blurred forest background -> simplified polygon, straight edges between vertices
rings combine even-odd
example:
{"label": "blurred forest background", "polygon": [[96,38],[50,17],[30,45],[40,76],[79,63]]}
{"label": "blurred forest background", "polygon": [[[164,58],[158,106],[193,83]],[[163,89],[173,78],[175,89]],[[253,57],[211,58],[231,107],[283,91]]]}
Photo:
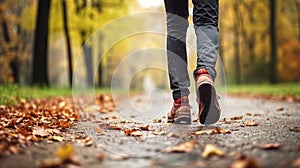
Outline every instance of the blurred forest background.
{"label": "blurred forest background", "polygon": [[[123,58],[136,49],[151,47],[160,47],[165,45],[165,39],[156,35],[143,36],[129,39],[125,42],[120,42],[104,53],[101,49],[106,45],[106,34],[99,34],[93,44],[83,45],[93,33],[106,24],[120,17],[138,12],[151,11],[164,12],[163,0],[0,0],[0,84],[15,83],[22,85],[70,86],[72,79],[73,68],[76,60],[82,48],[85,66],[82,70],[82,82],[91,87],[94,83],[101,87],[109,87],[115,68]],[[227,82],[232,84],[259,83],[300,82],[300,0],[220,0],[220,17],[219,21],[220,35],[220,57],[225,67]],[[125,23],[120,22],[118,29],[105,33],[112,34],[132,26],[145,26],[154,25],[165,29],[165,21],[160,18],[150,18],[148,20]],[[166,79],[161,76],[157,76],[153,79],[159,83],[165,83]],[[96,62],[100,55],[105,55],[100,66]],[[92,71],[97,72],[97,76],[89,75]]]}

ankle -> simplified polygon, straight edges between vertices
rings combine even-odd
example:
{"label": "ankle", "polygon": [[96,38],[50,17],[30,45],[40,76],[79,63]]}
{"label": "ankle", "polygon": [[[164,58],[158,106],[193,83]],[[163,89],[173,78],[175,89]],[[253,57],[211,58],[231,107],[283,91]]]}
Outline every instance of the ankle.
{"label": "ankle", "polygon": [[200,70],[199,68],[196,72],[195,80],[197,81],[198,79],[201,75],[205,75],[210,76],[208,71],[206,70],[208,69],[202,68]]}
{"label": "ankle", "polygon": [[188,96],[183,96],[183,97],[175,99],[174,100],[174,106],[188,105],[189,104],[189,100]]}

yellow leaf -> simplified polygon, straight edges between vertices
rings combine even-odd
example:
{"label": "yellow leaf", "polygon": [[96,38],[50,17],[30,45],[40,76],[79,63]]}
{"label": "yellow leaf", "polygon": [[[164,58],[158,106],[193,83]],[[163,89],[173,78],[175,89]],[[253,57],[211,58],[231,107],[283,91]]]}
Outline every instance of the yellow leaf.
{"label": "yellow leaf", "polygon": [[231,130],[228,130],[219,128],[215,128],[213,131],[213,133],[218,134],[230,134],[231,132]]}
{"label": "yellow leaf", "polygon": [[56,154],[56,156],[61,159],[64,160],[68,159],[74,151],[74,147],[70,144],[66,144],[61,146],[57,149]]}
{"label": "yellow leaf", "polygon": [[64,140],[64,138],[60,136],[52,136],[52,139],[60,142]]}
{"label": "yellow leaf", "polygon": [[245,122],[244,120],[244,125],[247,126],[258,126],[258,123],[254,122],[256,121],[250,120],[246,120]]}
{"label": "yellow leaf", "polygon": [[211,129],[209,130],[204,130],[196,131],[195,134],[197,135],[208,134],[208,135],[213,133],[215,131]]}
{"label": "yellow leaf", "polygon": [[97,133],[101,135],[104,135],[105,133],[101,128],[97,127],[96,130]]}
{"label": "yellow leaf", "polygon": [[214,145],[212,144],[207,144],[205,147],[203,152],[202,153],[202,157],[205,158],[206,158],[213,155],[222,156],[224,156],[225,153]]}
{"label": "yellow leaf", "polygon": [[188,141],[190,142],[186,142],[182,144],[172,147],[166,149],[166,152],[170,152],[183,153],[187,153],[192,151],[194,147],[195,143],[194,141]]}

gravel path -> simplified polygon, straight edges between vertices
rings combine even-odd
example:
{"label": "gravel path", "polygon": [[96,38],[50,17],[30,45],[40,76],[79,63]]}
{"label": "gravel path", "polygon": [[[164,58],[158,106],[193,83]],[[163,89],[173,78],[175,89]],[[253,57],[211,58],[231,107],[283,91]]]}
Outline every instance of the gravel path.
{"label": "gravel path", "polygon": [[[71,161],[59,165],[62,167],[86,167],[90,168],[97,167],[173,167],[233,167],[237,166],[244,167],[248,166],[253,167],[300,167],[300,103],[290,103],[273,101],[261,99],[253,99],[234,97],[227,97],[226,100],[222,100],[222,120],[215,125],[207,126],[203,126],[196,122],[189,126],[170,125],[165,122],[164,115],[171,105],[171,101],[163,98],[153,99],[152,104],[149,106],[143,97],[137,97],[134,103],[138,103],[134,107],[145,107],[145,113],[139,111],[124,104],[123,107],[127,108],[125,113],[112,112],[103,114],[104,113],[93,112],[89,107],[90,112],[85,112],[86,120],[80,122],[77,126],[67,130],[72,136],[87,135],[93,139],[83,145],[80,143],[71,143],[75,151],[73,155],[77,157]],[[48,158],[52,158],[56,156],[57,151],[65,142],[46,143],[46,141],[38,144],[27,149],[25,154],[4,156],[0,158],[0,167],[26,167],[39,167],[41,162]],[[212,156],[205,156],[203,150],[210,145],[207,144],[211,144],[224,153],[221,154],[213,150],[208,153]],[[196,120],[197,110],[195,102],[192,102],[193,110],[193,119]],[[159,112],[155,114],[148,111]]]}

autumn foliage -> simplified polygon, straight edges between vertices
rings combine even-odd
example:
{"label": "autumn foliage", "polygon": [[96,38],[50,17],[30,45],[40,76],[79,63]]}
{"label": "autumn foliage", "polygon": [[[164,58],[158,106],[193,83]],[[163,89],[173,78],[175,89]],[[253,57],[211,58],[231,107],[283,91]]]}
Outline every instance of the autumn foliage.
{"label": "autumn foliage", "polygon": [[283,81],[299,81],[300,79],[300,69],[299,71],[300,63],[300,41],[299,41],[295,39],[291,39],[282,45],[282,53],[279,58],[279,68],[280,80]]}
{"label": "autumn foliage", "polygon": [[75,111],[73,103],[71,98],[49,98],[47,99],[28,100],[23,99],[20,103],[14,106],[9,106],[1,105],[0,108],[0,155],[4,154],[8,152],[13,153],[20,153],[21,149],[20,148],[28,145],[33,144],[42,140],[46,140],[63,141],[63,134],[65,130],[75,124],[76,121],[79,121],[79,114]]}

